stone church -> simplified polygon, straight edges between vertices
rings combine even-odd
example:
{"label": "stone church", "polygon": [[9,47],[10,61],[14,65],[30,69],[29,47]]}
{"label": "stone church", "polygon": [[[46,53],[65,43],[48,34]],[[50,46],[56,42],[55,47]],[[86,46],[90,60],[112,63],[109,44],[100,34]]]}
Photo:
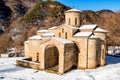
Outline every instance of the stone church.
{"label": "stone church", "polygon": [[[107,31],[101,28],[97,25],[96,24],[84,25],[81,26],[81,14],[80,16],[81,11],[76,9],[71,9],[65,12],[65,23],[59,26],[55,26],[50,28],[47,30],[38,30],[35,35],[29,38],[27,42],[26,40],[24,44],[25,53],[25,57],[27,58],[31,58],[31,61],[35,63],[35,64],[39,64],[38,69],[40,70],[53,69],[54,71],[54,68],[58,70],[56,71],[61,74],[62,74],[71,69],[74,67],[75,67],[78,69],[90,69],[95,68],[98,66],[104,66],[105,64],[106,45],[106,37]],[[16,63],[19,65],[22,63]]]}

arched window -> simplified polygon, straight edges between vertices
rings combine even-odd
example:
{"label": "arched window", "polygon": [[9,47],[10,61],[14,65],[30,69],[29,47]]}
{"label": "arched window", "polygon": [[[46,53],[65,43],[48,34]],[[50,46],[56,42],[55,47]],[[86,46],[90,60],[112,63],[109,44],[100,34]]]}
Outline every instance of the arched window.
{"label": "arched window", "polygon": [[64,28],[62,28],[62,33],[64,33]]}
{"label": "arched window", "polygon": [[69,26],[70,25],[70,21],[71,21],[69,17],[68,22]]}
{"label": "arched window", "polygon": [[37,53],[36,56],[36,61],[39,62],[39,53]]}
{"label": "arched window", "polygon": [[82,23],[83,19],[80,15],[80,26]]}
{"label": "arched window", "polygon": [[77,25],[77,18],[75,18],[75,25]]}
{"label": "arched window", "polygon": [[59,31],[59,37],[61,37],[61,33]]}
{"label": "arched window", "polygon": [[65,39],[67,39],[67,32],[65,32]]}

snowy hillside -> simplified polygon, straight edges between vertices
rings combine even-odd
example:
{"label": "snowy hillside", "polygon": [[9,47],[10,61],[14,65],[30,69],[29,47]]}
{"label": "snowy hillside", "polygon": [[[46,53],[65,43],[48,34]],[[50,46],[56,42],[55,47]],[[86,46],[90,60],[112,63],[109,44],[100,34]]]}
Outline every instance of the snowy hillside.
{"label": "snowy hillside", "polygon": [[20,58],[0,58],[0,80],[120,80],[120,57],[114,57],[108,56],[106,57],[107,61],[107,65],[104,67],[100,67],[96,69],[80,70],[73,70],[64,74],[65,75],[59,75],[51,73],[48,73],[44,71],[40,71],[32,69],[19,67],[14,65],[16,64],[15,63],[16,59],[22,59]]}

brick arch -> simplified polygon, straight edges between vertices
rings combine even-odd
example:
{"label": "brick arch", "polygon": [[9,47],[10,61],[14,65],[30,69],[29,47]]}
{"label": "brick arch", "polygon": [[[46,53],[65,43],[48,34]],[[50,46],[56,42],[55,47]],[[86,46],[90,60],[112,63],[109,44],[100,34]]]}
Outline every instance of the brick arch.
{"label": "brick arch", "polygon": [[45,58],[45,68],[48,69],[46,68],[51,68],[51,70],[56,71],[58,71],[59,65],[58,67],[59,63],[59,51],[57,47],[58,46],[56,46],[52,44],[48,44],[45,49],[44,60]]}
{"label": "brick arch", "polygon": [[[45,64],[46,60],[45,61],[46,54],[45,56],[46,52],[46,48],[51,45],[57,48],[59,53],[58,58],[58,66],[57,64],[58,68],[57,71],[58,69],[58,73],[63,74],[64,72],[64,47],[63,49],[64,43],[63,45],[59,45],[59,42],[56,41],[52,39],[50,40],[49,41],[42,44],[40,45],[42,46],[41,49],[41,69],[46,69],[47,67],[46,66],[46,62]],[[49,66],[48,65],[48,67],[49,67]],[[59,68],[59,66],[60,66],[60,67]],[[55,71],[56,71],[56,70],[55,69]]]}
{"label": "brick arch", "polygon": [[[74,48],[74,43],[65,44],[54,39],[54,38],[50,38],[52,39],[46,42],[41,44],[41,69],[46,69],[47,68],[46,65],[46,59],[45,61],[46,54],[45,56],[46,52],[46,48],[50,46],[51,45],[57,48],[59,53],[58,67],[57,71],[58,69],[58,73],[62,74],[70,69],[71,69],[74,64],[75,60],[75,59],[74,55],[75,57],[74,51],[75,53]],[[49,66],[48,67],[49,69]]]}

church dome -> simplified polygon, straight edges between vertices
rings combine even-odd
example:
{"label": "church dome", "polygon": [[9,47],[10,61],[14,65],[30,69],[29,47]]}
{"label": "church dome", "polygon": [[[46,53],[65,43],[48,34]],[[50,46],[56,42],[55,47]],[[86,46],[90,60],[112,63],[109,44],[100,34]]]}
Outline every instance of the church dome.
{"label": "church dome", "polygon": [[64,13],[71,12],[83,12],[81,10],[75,9],[71,9],[69,10],[68,10]]}

